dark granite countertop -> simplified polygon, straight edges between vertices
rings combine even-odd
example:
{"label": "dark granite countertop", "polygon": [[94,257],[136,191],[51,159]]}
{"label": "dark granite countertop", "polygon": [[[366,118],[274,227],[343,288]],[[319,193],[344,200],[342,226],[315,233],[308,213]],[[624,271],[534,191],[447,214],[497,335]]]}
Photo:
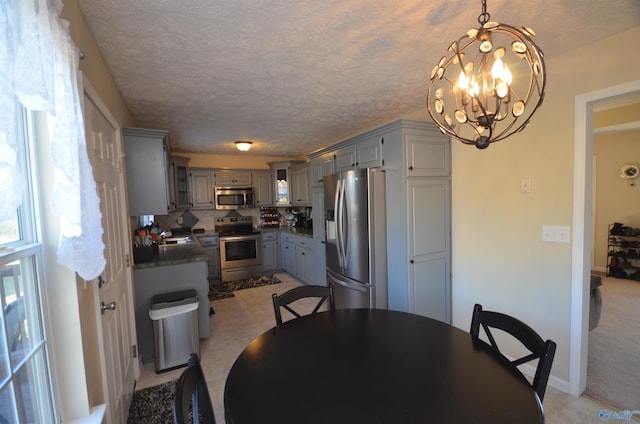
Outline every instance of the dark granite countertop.
{"label": "dark granite countertop", "polygon": [[313,230],[312,228],[292,227],[281,227],[280,230],[286,232],[310,238],[313,238]]}
{"label": "dark granite countertop", "polygon": [[152,256],[150,262],[138,263],[134,263],[134,269],[139,269],[162,266],[166,266],[187,263],[205,261],[207,260],[207,254],[198,242],[173,245],[159,245],[158,254]]}

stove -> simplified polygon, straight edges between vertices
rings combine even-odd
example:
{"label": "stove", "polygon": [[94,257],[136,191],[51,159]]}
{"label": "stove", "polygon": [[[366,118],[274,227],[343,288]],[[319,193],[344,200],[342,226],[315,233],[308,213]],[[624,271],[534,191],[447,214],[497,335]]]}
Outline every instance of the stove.
{"label": "stove", "polygon": [[262,272],[262,262],[261,253],[262,249],[260,232],[253,228],[253,217],[247,216],[238,216],[230,217],[215,218],[215,231],[220,235],[220,247],[221,280],[224,282],[237,280],[260,276]]}

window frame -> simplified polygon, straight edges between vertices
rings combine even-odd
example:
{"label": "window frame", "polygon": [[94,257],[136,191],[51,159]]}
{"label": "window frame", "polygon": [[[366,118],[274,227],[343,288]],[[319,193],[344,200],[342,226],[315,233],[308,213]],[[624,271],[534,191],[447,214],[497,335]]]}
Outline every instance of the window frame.
{"label": "window frame", "polygon": [[[0,381],[0,389],[7,387],[13,382],[13,388],[17,387],[16,381],[20,378],[22,372],[41,368],[45,375],[45,387],[38,386],[33,393],[39,394],[46,393],[49,399],[38,399],[38,412],[49,414],[45,417],[41,415],[34,418],[39,422],[56,422],[58,415],[51,352],[49,319],[48,296],[46,289],[45,257],[43,249],[42,224],[40,210],[40,188],[38,184],[38,142],[35,124],[35,114],[40,112],[30,111],[23,107],[16,97],[16,139],[18,147],[17,161],[25,179],[25,187],[21,204],[17,211],[19,239],[0,245],[0,268],[14,261],[31,262],[33,282],[31,282],[37,298],[34,302],[36,308],[41,332],[39,340],[29,347],[28,353],[15,365],[11,365],[5,380]],[[4,299],[0,299],[2,318],[4,323]],[[43,355],[42,361],[38,360],[37,355]],[[18,404],[14,402],[14,407],[18,409]],[[19,410],[18,417],[22,417]]]}

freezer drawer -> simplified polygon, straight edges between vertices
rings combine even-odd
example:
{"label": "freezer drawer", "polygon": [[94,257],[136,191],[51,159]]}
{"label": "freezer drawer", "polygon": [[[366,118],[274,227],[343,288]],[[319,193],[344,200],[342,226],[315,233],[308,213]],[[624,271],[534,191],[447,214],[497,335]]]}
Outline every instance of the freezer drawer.
{"label": "freezer drawer", "polygon": [[334,296],[337,309],[374,308],[375,308],[375,287],[352,281],[345,278],[337,276],[330,271],[327,272],[328,282],[334,286]]}

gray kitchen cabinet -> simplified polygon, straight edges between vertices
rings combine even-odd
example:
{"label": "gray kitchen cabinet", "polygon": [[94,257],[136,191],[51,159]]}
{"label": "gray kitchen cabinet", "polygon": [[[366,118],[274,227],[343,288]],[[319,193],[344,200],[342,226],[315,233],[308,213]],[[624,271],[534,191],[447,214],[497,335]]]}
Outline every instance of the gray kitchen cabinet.
{"label": "gray kitchen cabinet", "polygon": [[274,202],[275,206],[291,206],[291,167],[304,163],[300,161],[281,161],[279,162],[270,162],[269,164],[270,168],[274,174]]}
{"label": "gray kitchen cabinet", "polygon": [[450,148],[448,144],[444,144],[441,140],[428,135],[412,134],[408,134],[404,140],[407,159],[407,177],[422,177],[445,176],[449,176],[451,163],[450,156]]}
{"label": "gray kitchen cabinet", "polygon": [[263,272],[268,273],[273,273],[280,269],[280,260],[279,237],[277,231],[264,231],[261,233],[262,243],[262,250]]}
{"label": "gray kitchen cabinet", "polygon": [[326,261],[326,251],[325,240],[314,237],[312,241],[313,255],[313,275],[312,280],[314,284],[326,286],[327,284]]}
{"label": "gray kitchen cabinet", "polygon": [[221,278],[220,252],[219,243],[219,236],[212,234],[201,234],[196,236],[196,238],[205,252],[207,257],[208,277],[209,281],[215,282],[219,282]]}
{"label": "gray kitchen cabinet", "polygon": [[255,201],[255,207],[268,206],[273,206],[274,202],[273,189],[274,189],[273,180],[273,172],[269,170],[263,171],[253,171],[253,182]]}
{"label": "gray kitchen cabinet", "polygon": [[353,145],[342,148],[336,152],[335,164],[336,168],[336,172],[346,171],[352,169],[360,169],[384,166],[382,146],[384,142],[384,136],[375,136],[357,142]]}
{"label": "gray kitchen cabinet", "polygon": [[331,153],[325,154],[310,161],[310,167],[309,175],[310,181],[310,187],[323,187],[323,180],[324,176],[329,175],[335,173],[335,155],[332,151]]}
{"label": "gray kitchen cabinet", "polygon": [[170,186],[169,190],[170,202],[170,206],[172,210],[184,210],[190,208],[190,185],[189,180],[190,178],[188,165],[190,160],[189,158],[177,156],[171,156],[171,161],[169,169],[169,180]]}
{"label": "gray kitchen cabinet", "polygon": [[284,271],[294,276],[296,275],[295,244],[288,240],[284,238],[281,241],[281,253],[282,267]]}
{"label": "gray kitchen cabinet", "polygon": [[400,121],[383,127],[386,184],[387,218],[388,296],[390,309],[414,313],[450,323],[451,319],[451,191],[450,168],[450,139],[442,134],[433,124],[411,121]]}
{"label": "gray kitchen cabinet", "polygon": [[313,252],[312,248],[301,245],[296,245],[295,251],[296,259],[296,277],[303,281],[311,284],[315,283],[314,278],[314,263]]}
{"label": "gray kitchen cabinet", "polygon": [[314,264],[314,258],[313,239],[308,237],[281,231],[282,265],[284,270],[307,284],[315,284]]}
{"label": "gray kitchen cabinet", "polygon": [[129,216],[156,215],[167,215],[170,208],[168,171],[169,161],[169,140],[167,131],[135,128],[123,128],[125,152],[126,179],[127,183],[129,211]]}
{"label": "gray kitchen cabinet", "polygon": [[447,322],[451,319],[450,306],[451,302],[450,283],[450,183],[447,177],[437,178],[412,178],[407,182],[409,219],[407,232],[409,239],[409,274],[410,310],[414,313]]}
{"label": "gray kitchen cabinet", "polygon": [[311,203],[309,193],[309,163],[290,168],[291,170],[291,203],[295,206],[309,206]]}
{"label": "gray kitchen cabinet", "polygon": [[214,209],[214,170],[204,168],[198,169],[194,168],[190,170],[191,198],[191,208],[196,209]]}
{"label": "gray kitchen cabinet", "polygon": [[313,266],[314,274],[313,278],[314,284],[323,285],[327,285],[326,270],[325,222],[324,215],[324,187],[311,187],[311,193],[312,209],[311,216],[313,223],[313,238],[314,264]]}
{"label": "gray kitchen cabinet", "polygon": [[229,187],[235,186],[242,187],[252,187],[252,175],[251,171],[245,170],[215,170],[215,186],[222,187],[220,186]]}

